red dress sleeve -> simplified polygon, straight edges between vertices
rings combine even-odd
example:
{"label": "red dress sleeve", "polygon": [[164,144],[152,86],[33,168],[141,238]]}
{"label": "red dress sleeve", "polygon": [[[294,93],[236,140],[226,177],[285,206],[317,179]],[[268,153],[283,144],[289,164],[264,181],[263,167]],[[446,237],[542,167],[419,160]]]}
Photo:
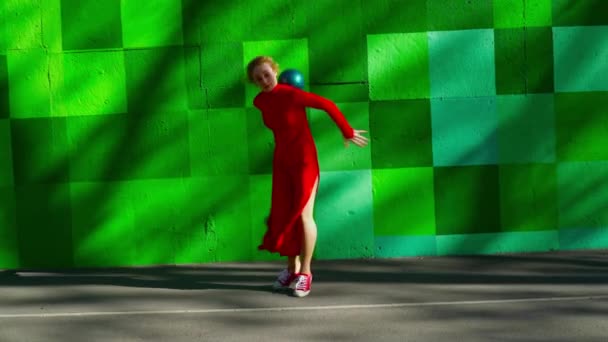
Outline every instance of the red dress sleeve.
{"label": "red dress sleeve", "polygon": [[318,95],[295,88],[296,90],[294,93],[294,99],[296,103],[305,107],[309,107],[322,110],[328,113],[331,118],[337,125],[346,139],[351,139],[354,135],[354,130],[350,125],[342,113],[335,104],[335,103]]}

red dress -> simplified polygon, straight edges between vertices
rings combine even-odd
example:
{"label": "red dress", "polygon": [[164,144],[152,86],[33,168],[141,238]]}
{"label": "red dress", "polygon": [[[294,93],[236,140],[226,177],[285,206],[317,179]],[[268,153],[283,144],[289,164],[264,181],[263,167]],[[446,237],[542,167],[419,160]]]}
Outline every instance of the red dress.
{"label": "red dress", "polygon": [[354,131],[336,105],[331,101],[322,97],[285,84],[278,84],[271,91],[259,93],[253,101],[254,105],[261,111],[264,123],[273,132],[275,143],[273,162],[272,191],[272,201],[267,230],[259,249],[279,253],[284,256],[295,256],[300,254],[302,242],[302,226],[301,214],[312,193],[313,188],[319,176],[319,167],[316,147],[309,127],[305,108],[309,107],[323,110],[327,112],[340,129],[345,139],[354,137]]}

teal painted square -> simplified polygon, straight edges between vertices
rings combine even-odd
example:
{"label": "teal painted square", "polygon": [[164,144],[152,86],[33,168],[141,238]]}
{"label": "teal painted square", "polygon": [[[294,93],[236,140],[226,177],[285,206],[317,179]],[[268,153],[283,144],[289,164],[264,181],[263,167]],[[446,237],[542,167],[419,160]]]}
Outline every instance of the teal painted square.
{"label": "teal painted square", "polygon": [[[298,39],[296,40],[251,41],[243,43],[243,75],[243,79],[247,80],[246,67],[251,60],[258,56],[262,55],[271,56],[279,65],[279,75],[282,70],[291,69],[297,69],[304,75],[305,89],[307,89],[310,82],[309,73],[309,57],[308,43],[306,39]],[[248,83],[245,89],[245,105],[249,107],[253,107],[253,100],[260,91],[255,85]]]}
{"label": "teal painted square", "polygon": [[493,28],[493,0],[427,0],[428,31],[434,31],[457,30],[466,30],[484,28]]}
{"label": "teal painted square", "polygon": [[567,229],[559,229],[559,241],[561,250],[578,250],[601,249],[605,250],[608,245],[608,227],[602,228],[589,228]]}
{"label": "teal painted square", "polygon": [[476,98],[446,99],[431,99],[431,111],[433,154],[433,161],[435,166],[465,165],[496,164],[498,160],[498,142],[497,133],[499,120],[496,111],[496,99],[492,97],[480,97]]}
{"label": "teal painted square", "polygon": [[376,237],[381,236],[396,236],[409,235],[413,236],[430,235],[434,236],[436,232],[435,215],[434,187],[433,168],[404,168],[400,169],[372,169],[373,197],[374,233]]}
{"label": "teal painted square", "polygon": [[430,82],[431,98],[496,96],[495,76],[494,33],[492,29],[474,30],[439,32],[428,32]]}
{"label": "teal painted square", "polygon": [[369,101],[369,83],[360,82],[362,83],[344,84],[331,84],[325,85],[321,84],[311,85],[310,88],[311,92],[330,99],[337,103],[352,102],[364,102]]}
{"label": "teal painted square", "polygon": [[121,6],[121,0],[95,1],[61,0],[62,34],[63,50],[99,49],[116,48],[122,48]]}
{"label": "teal painted square", "polygon": [[557,205],[557,177],[555,164],[528,164],[524,165],[501,165],[499,170],[500,190],[500,212],[502,231],[526,231],[553,230],[557,229],[557,218],[558,214]]}
{"label": "teal painted square", "polygon": [[48,53],[42,49],[31,49],[29,50],[12,50],[8,52],[7,59],[8,81],[8,88],[9,100],[5,107],[10,103],[10,116],[13,118],[23,118],[46,117],[50,115],[51,107],[49,77],[49,60]]}
{"label": "teal painted square", "polygon": [[428,98],[430,94],[429,65],[429,49],[426,33],[403,33],[401,34],[391,34],[369,35],[367,39],[367,61],[370,89],[370,99],[375,100],[386,100],[407,99]]}
{"label": "teal painted square", "polygon": [[250,250],[252,256],[252,260],[257,261],[286,260],[278,253],[271,253],[265,250],[259,250],[258,246],[262,243],[264,235],[267,230],[267,221],[271,207],[272,183],[272,175],[255,175],[249,177],[249,191],[248,196],[250,208],[249,212],[251,232]]}
{"label": "teal painted square", "polygon": [[415,32],[425,32],[427,29],[427,0],[410,0],[406,1],[398,0],[384,0],[375,2],[366,2],[364,6],[364,10],[366,14],[364,18],[366,26],[366,32],[371,34],[388,33]]}
{"label": "teal painted square", "polygon": [[205,93],[207,100],[206,107],[214,108],[229,107],[243,107],[245,99],[245,84],[246,74],[245,70],[242,66],[243,56],[243,45],[239,42],[224,42],[222,43],[204,43],[201,47],[200,63],[202,91]]}
{"label": "teal painted square", "polygon": [[272,172],[272,168],[274,149],[274,137],[272,131],[264,124],[261,113],[257,108],[249,108],[246,110],[247,130],[248,164],[249,170],[249,174],[269,174]]}
{"label": "teal painted square", "polygon": [[559,228],[608,228],[608,210],[606,210],[606,203],[608,203],[608,192],[605,187],[608,180],[608,162],[604,161],[588,162],[564,163],[558,164],[557,172],[559,201]]}
{"label": "teal painted square", "polygon": [[[401,101],[379,101],[370,103],[370,122],[371,152],[372,164],[375,169],[382,168],[433,166],[433,161],[430,103],[429,100],[405,100]],[[400,145],[404,148],[395,148]]]}
{"label": "teal painted square", "polygon": [[4,55],[0,55],[0,120],[5,119],[10,117],[9,108],[10,110],[9,101],[9,87],[8,70],[7,57]]}
{"label": "teal painted square", "polygon": [[608,91],[608,62],[608,26],[586,27],[553,27],[555,82],[555,91],[560,92],[571,92]]}
{"label": "teal painted square", "polygon": [[436,236],[375,236],[375,258],[382,258],[409,257],[418,256],[434,256],[437,254],[436,241]]}
{"label": "teal painted square", "polygon": [[69,171],[69,153],[66,118],[43,118],[39,119],[11,119],[11,139],[14,179],[16,185],[20,185],[32,183],[48,183],[67,182]]}
{"label": "teal painted square", "polygon": [[554,98],[552,94],[498,96],[497,101],[497,111],[499,120],[498,131],[498,158],[501,163],[550,163],[555,161],[556,147]]}
{"label": "teal painted square", "polygon": [[608,92],[587,92],[585,93],[563,93],[555,94],[556,138],[556,155],[558,161],[608,160],[608,111]]}
{"label": "teal painted square", "polygon": [[42,3],[47,1],[31,1],[9,0],[4,0],[2,5],[0,5],[0,26],[4,26],[0,32],[0,34],[6,34],[5,39],[0,39],[5,41],[5,49],[10,50],[22,50],[42,48],[43,23],[41,17]]}
{"label": "teal painted square", "polygon": [[356,171],[322,172],[315,204],[315,218],[318,229],[318,237],[315,258],[322,259],[368,258],[374,256],[374,231],[373,224],[371,171],[367,170]]}
{"label": "teal painted square", "polygon": [[[345,149],[344,140],[341,132],[336,124],[327,113],[321,110],[313,109],[309,109],[309,124],[316,145],[320,168],[324,171],[366,170],[371,168],[371,155],[369,146],[361,148],[351,143]],[[369,131],[369,108],[367,102],[363,103],[342,103],[337,105],[351,126],[355,129]],[[362,135],[369,137],[368,132]]]}
{"label": "teal painted square", "polygon": [[53,116],[93,115],[123,113],[127,111],[125,62],[123,53],[118,51],[100,52],[68,53],[55,56],[61,60],[61,66],[56,69],[52,69],[55,97],[52,102]]}
{"label": "teal painted square", "polygon": [[233,109],[214,109],[189,112],[190,139],[189,139],[192,176],[248,175],[249,171],[248,164],[248,144],[244,139],[247,135],[247,112],[245,108],[237,108]]}
{"label": "teal painted square", "polygon": [[20,267],[27,268],[73,268],[73,255],[71,215],[70,184],[32,184],[15,187],[16,205],[16,220],[18,224],[18,238],[20,262]]}
{"label": "teal painted square", "polygon": [[124,48],[156,47],[161,46],[182,45],[182,16],[181,1],[167,0],[158,0],[151,2],[143,2],[135,0],[122,0],[120,3],[121,7],[122,37]]}
{"label": "teal painted square", "polygon": [[0,269],[8,269],[17,268],[19,265],[19,256],[18,233],[16,222],[16,214],[14,189],[11,187],[4,187],[0,186]]}
{"label": "teal painted square", "polygon": [[14,185],[13,174],[13,169],[11,135],[11,128],[10,121],[5,119],[0,119],[0,160],[2,161],[2,165],[0,168],[0,188],[6,186],[10,186]]}
{"label": "teal painted square", "polygon": [[551,231],[525,232],[491,233],[483,234],[449,235],[437,237],[437,255],[474,255],[495,254],[554,251],[559,249],[559,239],[557,231],[553,230]]}
{"label": "teal painted square", "polygon": [[173,47],[169,48],[158,48],[142,50],[128,50],[124,52],[124,60],[126,73],[128,112],[144,112],[157,111],[161,112],[186,110],[188,106],[188,96],[186,84],[184,51],[182,47]]}
{"label": "teal painted square", "polygon": [[494,28],[516,28],[523,27],[552,26],[552,0],[496,0],[493,2],[494,20]]}
{"label": "teal painted square", "polygon": [[464,167],[435,167],[434,172],[434,184],[436,227],[437,235],[468,234],[489,233],[501,231],[500,219],[499,188],[499,172],[497,166],[466,166]]}
{"label": "teal painted square", "polygon": [[608,16],[605,15],[608,13],[608,3],[603,0],[553,0],[552,13],[553,11],[553,26],[579,26],[602,25],[608,25]]}

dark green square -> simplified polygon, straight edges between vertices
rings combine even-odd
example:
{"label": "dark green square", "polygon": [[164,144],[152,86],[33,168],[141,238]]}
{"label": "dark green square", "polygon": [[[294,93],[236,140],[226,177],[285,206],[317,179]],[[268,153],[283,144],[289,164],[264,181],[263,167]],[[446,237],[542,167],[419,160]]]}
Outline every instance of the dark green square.
{"label": "dark green square", "polygon": [[579,161],[608,160],[608,145],[607,141],[608,133],[608,92],[582,92],[578,93],[555,93],[556,134],[556,156],[558,161]]}
{"label": "dark green square", "polygon": [[526,34],[525,38],[526,68],[526,93],[553,93],[554,89],[553,46],[553,35],[551,27],[530,27],[525,29]]}
{"label": "dark green square", "polygon": [[459,30],[489,28],[493,28],[493,0],[428,0],[428,31]]}
{"label": "dark green square", "polygon": [[385,0],[383,1],[366,2],[364,9],[366,13],[365,17],[367,26],[367,34],[391,33],[424,32],[427,30],[427,0],[410,0],[406,1],[400,0]]}
{"label": "dark green square", "polygon": [[5,187],[0,184],[0,269],[6,269],[17,268],[19,259],[18,252],[18,230],[16,224],[16,218],[14,186]]}
{"label": "dark green square", "polygon": [[272,174],[272,168],[274,148],[274,137],[271,130],[264,125],[261,112],[257,108],[253,107],[246,110],[247,128],[248,159],[249,165],[249,174]]}
{"label": "dark green square", "polygon": [[201,54],[200,47],[196,46],[197,47],[188,47],[184,48],[185,68],[186,85],[188,100],[188,109],[204,109],[207,105],[207,99],[202,87],[201,58]]}
{"label": "dark green square", "polygon": [[499,175],[498,166],[494,165],[484,166],[446,167],[434,168],[434,187],[436,212],[437,235],[487,233],[500,232],[499,182]]}
{"label": "dark green square", "polygon": [[93,1],[67,0],[61,0],[62,45],[64,50],[98,49],[113,48],[122,48],[121,4],[119,0]]}
{"label": "dark green square", "polygon": [[70,193],[69,184],[56,185],[48,184],[32,185],[17,186],[15,190],[16,202],[16,217],[18,225],[18,238],[20,262],[20,268],[68,268],[73,266],[72,226]]}
{"label": "dark green square", "polygon": [[515,232],[543,230],[554,230],[558,228],[557,219],[557,177],[555,164],[523,164],[519,165],[500,165],[500,187],[501,221],[502,231],[510,231]]}
{"label": "dark green square", "polygon": [[15,184],[48,183],[67,182],[69,169],[67,129],[65,117],[56,117],[52,118],[20,119],[11,119],[12,152]]}
{"label": "dark green square", "polygon": [[364,82],[359,83],[328,85],[313,85],[310,87],[310,91],[321,96],[328,98],[337,103],[356,102],[365,102],[369,101],[369,84]]}
{"label": "dark green square", "polygon": [[8,77],[8,72],[7,57],[4,55],[0,55],[0,119],[2,119],[10,117],[9,95],[9,91],[8,84],[9,86]]}
{"label": "dark green square", "polygon": [[373,168],[391,168],[433,166],[430,102],[427,98],[420,100],[380,101],[370,103],[370,117],[371,155]]}
{"label": "dark green square", "polygon": [[244,86],[245,72],[243,68],[243,46],[240,42],[236,43],[225,43],[204,43],[201,47],[201,67],[202,87],[208,102],[208,107],[213,108],[236,107],[242,107],[245,102],[245,88]]}
{"label": "dark green square", "polygon": [[608,25],[608,1],[602,0],[553,0],[552,8],[553,22],[553,26],[580,26],[603,25]]}

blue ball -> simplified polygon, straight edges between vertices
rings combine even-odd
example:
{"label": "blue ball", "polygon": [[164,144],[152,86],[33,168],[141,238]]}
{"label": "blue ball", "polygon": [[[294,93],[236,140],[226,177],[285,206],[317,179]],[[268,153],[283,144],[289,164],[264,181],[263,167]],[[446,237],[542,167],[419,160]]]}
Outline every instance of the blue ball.
{"label": "blue ball", "polygon": [[279,74],[278,82],[282,84],[288,84],[295,87],[302,89],[304,88],[304,78],[303,74],[299,71],[295,69],[286,69],[285,71],[281,72],[280,76]]}

